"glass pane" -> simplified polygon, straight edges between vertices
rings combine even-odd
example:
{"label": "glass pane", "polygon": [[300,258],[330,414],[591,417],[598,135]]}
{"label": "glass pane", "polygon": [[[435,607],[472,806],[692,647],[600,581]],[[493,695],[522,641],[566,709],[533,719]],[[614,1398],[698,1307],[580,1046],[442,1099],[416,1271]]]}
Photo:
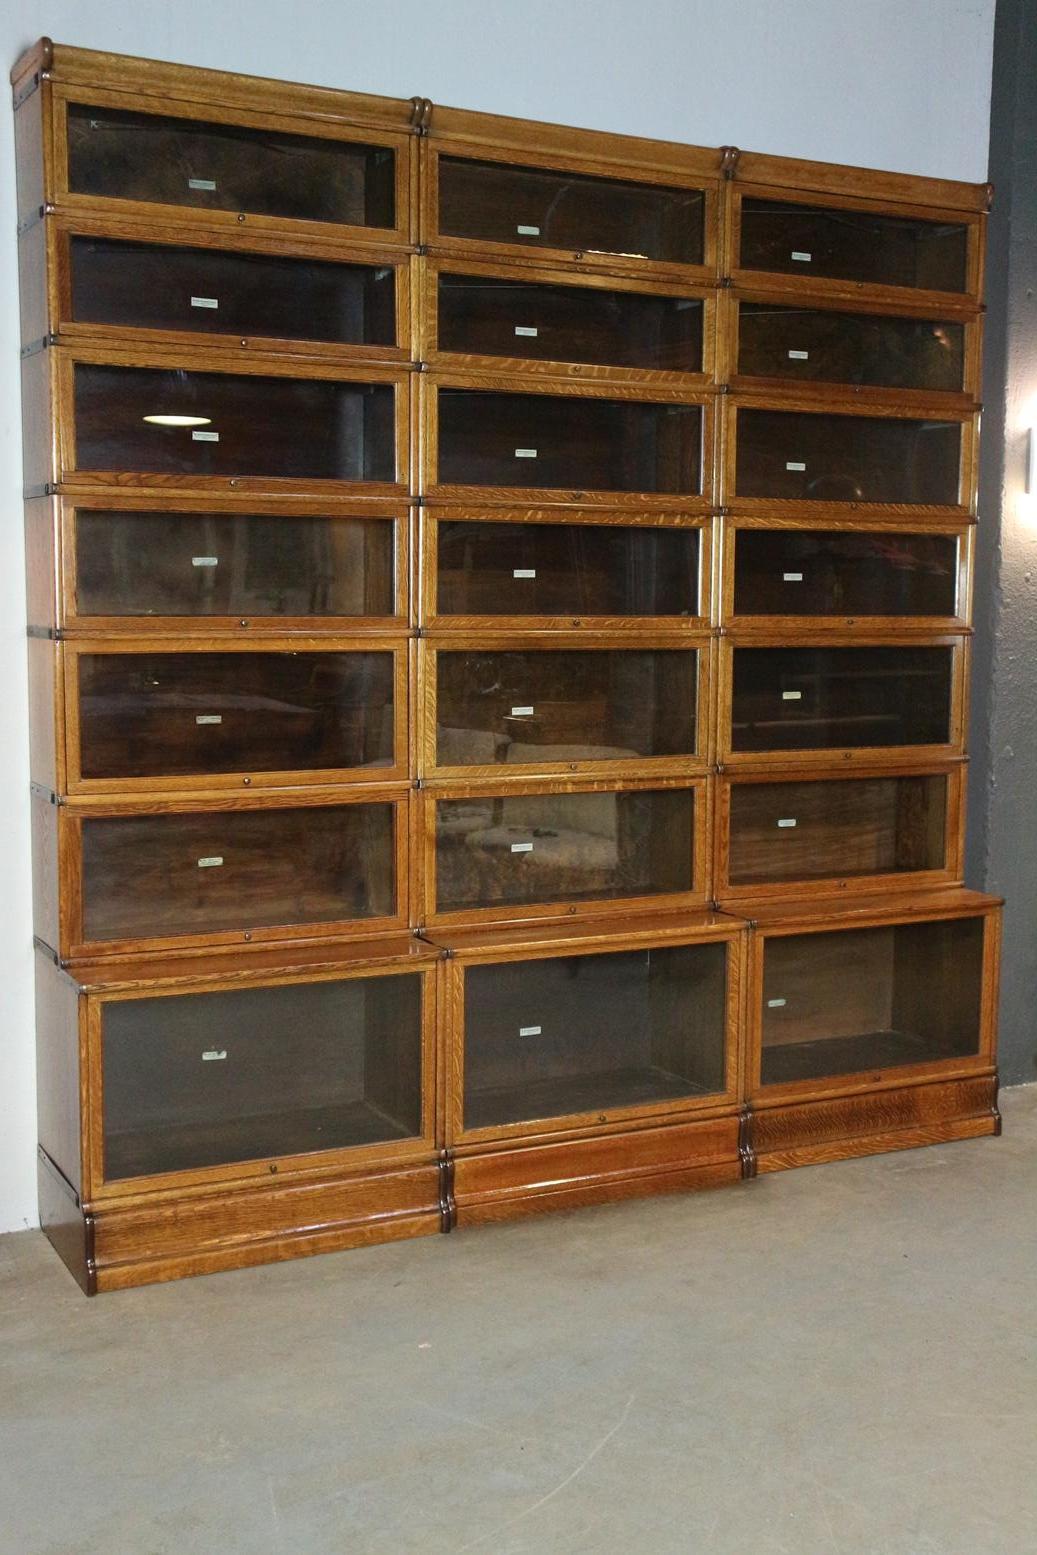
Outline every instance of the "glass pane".
{"label": "glass pane", "polygon": [[695,753],[697,656],[694,651],[660,650],[466,652],[441,650],[437,657],[437,765],[448,766],[630,759]]}
{"label": "glass pane", "polygon": [[351,481],[391,481],[395,480],[393,387],[386,385],[307,380],[78,364],[75,368],[75,421],[77,468],[84,470],[124,470],[191,476],[246,475]]}
{"label": "glass pane", "polygon": [[79,657],[81,767],[84,778],[173,776],[243,771],[283,771],[389,766],[393,758],[393,666],[390,652],[312,652],[85,654]]}
{"label": "glass pane", "polygon": [[390,148],[256,129],[75,104],[68,105],[69,188],[75,193],[222,211],[242,211],[257,215],[389,228],[394,226],[394,153]]}
{"label": "glass pane", "polygon": [[531,903],[636,897],[693,889],[693,794],[692,790],[499,796],[438,801],[436,815],[437,907],[441,911]]}
{"label": "glass pane", "polygon": [[439,229],[442,234],[500,243],[559,248],[691,264],[703,263],[704,195],[700,190],[633,183],[550,170],[443,157],[439,160]]}
{"label": "glass pane", "polygon": [[850,780],[733,784],[730,793],[729,880],[734,885],[852,877],[942,869],[945,863],[945,819],[947,778],[939,775]]}
{"label": "glass pane", "polygon": [[742,302],[739,307],[739,341],[738,372],[744,375],[886,387],[959,392],[963,391],[965,325],[949,321],[844,313],[801,306]]}
{"label": "glass pane", "polygon": [[441,521],[438,530],[438,614],[593,617],[695,616],[699,612],[699,530],[609,525]]}
{"label": "glass pane", "polygon": [[721,1091],[724,1087],[725,945],[708,944],[601,955],[576,956],[471,967],[465,973],[464,1127],[471,1129],[612,1108],[646,1105]]}
{"label": "glass pane", "polygon": [[421,991],[417,974],[106,1002],[103,1017],[104,1174],[108,1180],[293,1154],[394,1141],[421,1133]]}
{"label": "glass pane", "polygon": [[393,808],[389,803],[351,806],[92,818],[83,820],[83,905],[86,940],[96,940],[191,934],[383,916],[394,913]]}
{"label": "glass pane", "polygon": [[732,750],[739,752],[778,750],[936,745],[949,742],[953,651],[950,647],[880,647],[846,648],[738,648],[734,653]]}
{"label": "glass pane", "polygon": [[762,1083],[773,1084],[972,1055],[979,1050],[983,925],[981,917],[765,939]]}
{"label": "glass pane", "polygon": [[441,274],[439,280],[438,344],[442,351],[684,372],[702,372],[703,305],[701,300],[482,277]]}
{"label": "glass pane", "polygon": [[737,452],[736,485],[738,496],[837,502],[883,502],[905,504],[955,505],[958,501],[961,426],[956,422],[740,409],[737,413]]}
{"label": "glass pane", "polygon": [[439,390],[439,483],[462,485],[551,488],[556,487],[696,495],[701,489],[702,410],[699,406],[456,390]]}
{"label": "glass pane", "polygon": [[395,545],[393,520],[249,514],[78,510],[76,522],[77,610],[83,616],[261,617],[302,616],[394,617],[395,613]]}
{"label": "glass pane", "polygon": [[179,248],[74,236],[70,240],[73,320],[80,322],[153,329],[231,333],[237,335],[391,346],[396,345],[394,269],[194,248]]}
{"label": "glass pane", "polygon": [[957,610],[958,540],[954,535],[886,533],[869,531],[777,530],[736,530],[735,549],[735,613],[748,615],[859,616],[916,616],[953,617]]}
{"label": "glass pane", "polygon": [[845,209],[827,209],[764,199],[745,199],[742,205],[740,267],[781,273],[849,279],[868,282],[961,293],[966,289],[967,231],[966,225]]}

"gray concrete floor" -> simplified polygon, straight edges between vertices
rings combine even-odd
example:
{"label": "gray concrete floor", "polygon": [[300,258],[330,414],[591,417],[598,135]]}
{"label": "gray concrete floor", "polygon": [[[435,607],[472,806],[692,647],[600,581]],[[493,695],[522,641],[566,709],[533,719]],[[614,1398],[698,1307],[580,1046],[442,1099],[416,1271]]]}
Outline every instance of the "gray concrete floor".
{"label": "gray concrete floor", "polygon": [[779,1174],[740,1188],[603,1208],[84,1300],[38,1233],[0,1238],[0,1549],[4,1555],[577,1555],[631,1551],[654,1555],[1026,1555],[1037,1546],[1037,1085],[1004,1096],[1005,1136]]}

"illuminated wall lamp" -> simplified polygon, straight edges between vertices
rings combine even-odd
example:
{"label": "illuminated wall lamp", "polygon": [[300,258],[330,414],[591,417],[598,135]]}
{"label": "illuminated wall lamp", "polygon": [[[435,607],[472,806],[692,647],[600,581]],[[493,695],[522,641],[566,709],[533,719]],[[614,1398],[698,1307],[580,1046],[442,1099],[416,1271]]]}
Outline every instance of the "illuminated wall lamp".
{"label": "illuminated wall lamp", "polygon": [[1031,426],[1027,432],[1027,447],[1026,468],[1024,490],[1027,495],[1037,495],[1037,427]]}

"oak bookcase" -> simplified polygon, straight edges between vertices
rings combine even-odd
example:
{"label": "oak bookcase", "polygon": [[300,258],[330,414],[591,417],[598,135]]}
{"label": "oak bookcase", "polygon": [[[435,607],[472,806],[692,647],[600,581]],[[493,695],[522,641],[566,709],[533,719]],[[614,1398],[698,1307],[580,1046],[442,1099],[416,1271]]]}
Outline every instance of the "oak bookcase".
{"label": "oak bookcase", "polygon": [[751,1178],[758,1171],[996,1131],[997,900],[963,889],[962,848],[986,187],[604,134],[67,48],[43,39],[15,65],[31,700],[41,1219],[53,1243],[87,1292],[441,1230],[540,1210]]}

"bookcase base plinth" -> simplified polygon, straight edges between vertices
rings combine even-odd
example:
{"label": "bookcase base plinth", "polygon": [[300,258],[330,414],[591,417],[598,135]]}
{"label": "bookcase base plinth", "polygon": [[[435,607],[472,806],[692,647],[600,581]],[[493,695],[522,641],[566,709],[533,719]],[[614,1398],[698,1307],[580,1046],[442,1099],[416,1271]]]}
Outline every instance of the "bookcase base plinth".
{"label": "bookcase base plinth", "polygon": [[965,1079],[918,1084],[761,1108],[752,1111],[749,1132],[759,1173],[1000,1133],[996,1075],[989,1074]]}

